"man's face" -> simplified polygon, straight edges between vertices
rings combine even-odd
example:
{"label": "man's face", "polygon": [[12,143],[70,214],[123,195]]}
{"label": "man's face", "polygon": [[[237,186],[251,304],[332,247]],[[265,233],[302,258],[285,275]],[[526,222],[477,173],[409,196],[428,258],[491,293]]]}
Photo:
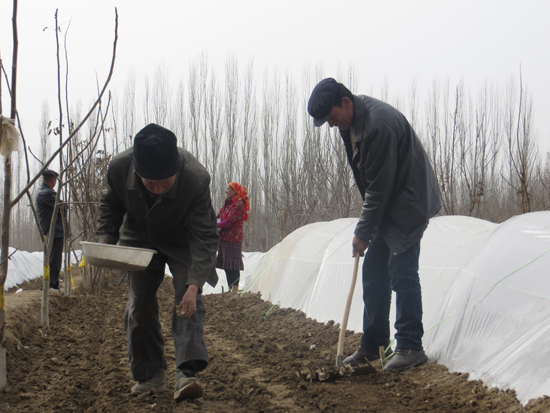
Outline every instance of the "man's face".
{"label": "man's face", "polygon": [[44,183],[49,187],[53,189],[55,186],[57,182],[57,179],[54,177],[45,177],[44,179]]}
{"label": "man's face", "polygon": [[152,180],[141,177],[142,182],[146,188],[148,190],[153,193],[157,195],[161,195],[165,194],[174,186],[176,174],[166,179],[160,180]]}
{"label": "man's face", "polygon": [[333,106],[331,113],[327,121],[330,127],[337,126],[341,131],[346,131],[350,128],[353,118],[353,104],[349,98],[345,97],[342,100],[342,107],[337,106]]}

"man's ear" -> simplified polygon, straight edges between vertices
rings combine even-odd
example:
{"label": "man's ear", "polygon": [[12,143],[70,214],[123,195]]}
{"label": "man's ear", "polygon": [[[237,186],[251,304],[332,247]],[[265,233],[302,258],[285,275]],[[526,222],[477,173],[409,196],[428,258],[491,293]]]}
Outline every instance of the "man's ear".
{"label": "man's ear", "polygon": [[353,102],[347,97],[345,95],[342,99],[341,104],[342,102],[342,107],[348,109],[352,107],[353,106]]}

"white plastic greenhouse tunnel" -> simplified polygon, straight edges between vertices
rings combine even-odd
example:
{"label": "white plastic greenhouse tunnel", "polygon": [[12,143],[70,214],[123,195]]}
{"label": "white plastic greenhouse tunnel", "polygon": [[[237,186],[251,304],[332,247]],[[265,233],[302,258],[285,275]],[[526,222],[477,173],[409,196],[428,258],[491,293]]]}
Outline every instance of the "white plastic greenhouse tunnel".
{"label": "white plastic greenhouse tunnel", "polygon": [[[24,289],[24,283],[43,276],[43,252],[28,252],[9,247],[9,256],[8,273],[4,287],[5,291],[18,285]],[[70,261],[71,265],[78,265],[79,260],[81,259],[82,251],[80,250],[76,250],[70,253]],[[65,256],[61,259],[65,262]]]}
{"label": "white plastic greenhouse tunnel", "polygon": [[[472,380],[481,380],[486,386],[515,390],[518,398],[525,405],[531,399],[550,394],[550,212],[537,212],[517,216],[501,224],[463,216],[445,216],[432,219],[421,242],[420,271],[423,298],[424,346],[430,360],[447,366],[450,371],[467,372]],[[260,293],[263,299],[273,304],[272,310],[281,307],[303,311],[308,317],[324,323],[330,321],[341,322],[352,276],[351,242],[357,219],[350,218],[312,224],[296,230],[266,253],[244,253],[245,271],[241,272],[240,290]],[[16,252],[11,259],[6,289],[42,275],[41,253]],[[361,333],[363,308],[361,278],[359,274],[355,289],[347,329]],[[227,290],[224,272],[218,269],[220,281],[215,288],[205,285],[203,294],[219,293]],[[390,318],[395,321],[395,298]]]}
{"label": "white plastic greenhouse tunnel", "polygon": [[[430,360],[447,366],[450,371],[467,372],[472,380],[482,380],[486,386],[515,390],[518,398],[525,405],[531,399],[550,394],[550,212],[537,212],[517,216],[499,225],[475,218],[459,216],[445,216],[432,219],[421,243],[420,274],[423,298],[424,346]],[[320,322],[341,322],[353,272],[351,243],[357,219],[341,219],[336,221],[316,223],[298,229],[260,258],[256,255],[251,263],[245,262],[245,290],[261,293],[262,298],[280,307],[288,307],[303,311],[307,316]],[[363,310],[361,276],[358,275],[347,329],[361,333]],[[395,300],[394,296],[390,321],[395,322]]]}

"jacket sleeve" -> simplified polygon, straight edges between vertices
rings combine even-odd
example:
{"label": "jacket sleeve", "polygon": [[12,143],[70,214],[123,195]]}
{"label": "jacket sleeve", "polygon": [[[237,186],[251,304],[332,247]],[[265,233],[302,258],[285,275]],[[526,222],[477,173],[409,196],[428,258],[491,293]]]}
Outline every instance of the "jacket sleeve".
{"label": "jacket sleeve", "polygon": [[371,241],[374,237],[380,226],[388,207],[390,197],[393,192],[393,187],[395,180],[397,164],[397,142],[392,132],[386,129],[379,129],[371,131],[366,141],[370,143],[369,148],[361,147],[361,150],[368,151],[367,153],[361,154],[361,164],[357,166],[363,171],[362,173],[367,184],[364,196],[364,202],[359,220],[355,230],[355,235],[362,239]]}
{"label": "jacket sleeve", "polygon": [[211,202],[209,186],[205,191],[197,197],[190,207],[187,218],[187,226],[190,236],[189,243],[191,259],[191,264],[189,268],[187,284],[196,284],[201,290],[209,276],[216,272],[215,265],[219,239],[217,228],[216,217]]}
{"label": "jacket sleeve", "polygon": [[126,209],[119,195],[114,188],[113,184],[110,177],[108,177],[108,188],[102,192],[99,209],[98,228],[96,232],[96,237],[99,242],[105,241],[109,244],[116,244],[119,239],[119,231],[123,221]]}
{"label": "jacket sleeve", "polygon": [[217,227],[220,228],[227,228],[231,227],[234,223],[234,222],[228,219],[227,220],[221,221],[217,223]]}

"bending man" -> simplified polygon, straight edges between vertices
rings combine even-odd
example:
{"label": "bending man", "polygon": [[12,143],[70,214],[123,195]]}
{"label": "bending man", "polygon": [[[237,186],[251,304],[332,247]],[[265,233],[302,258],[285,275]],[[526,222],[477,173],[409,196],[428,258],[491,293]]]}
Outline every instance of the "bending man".
{"label": "bending man", "polygon": [[325,123],[339,128],[350,166],[364,202],[352,243],[352,255],[363,254],[368,247],[363,266],[363,288],[364,310],[363,333],[359,349],[343,361],[347,364],[377,359],[380,345],[386,347],[386,353],[391,355],[389,317],[392,290],[396,292],[396,353],[385,366],[386,370],[402,371],[426,363],[427,357],[422,346],[423,333],[421,291],[418,273],[418,265],[421,239],[429,221],[440,209],[440,197],[438,185],[433,169],[422,145],[413,129],[404,116],[390,105],[368,96],[354,95],[342,84],[331,78],[327,78],[318,83],[312,91],[308,105],[308,112],[314,119],[315,126],[319,127]]}
{"label": "bending man", "polygon": [[177,147],[177,137],[169,130],[151,123],[136,135],[133,147],[113,158],[108,168],[108,188],[102,195],[98,230],[96,234],[101,242],[126,246],[155,249],[157,253],[144,271],[129,272],[129,296],[125,316],[125,324],[131,373],[137,383],[132,389],[133,393],[165,390],[165,372],[167,368],[156,293],[165,276],[165,266],[168,265],[173,276],[176,305],[172,319],[172,333],[174,342],[176,363],[174,400],[202,397],[203,391],[197,374],[206,368],[208,361],[207,349],[203,339],[203,327],[205,311],[201,293],[205,281],[215,287],[218,279],[215,268],[218,239],[216,220],[210,197],[210,177],[206,170],[188,151]]}

